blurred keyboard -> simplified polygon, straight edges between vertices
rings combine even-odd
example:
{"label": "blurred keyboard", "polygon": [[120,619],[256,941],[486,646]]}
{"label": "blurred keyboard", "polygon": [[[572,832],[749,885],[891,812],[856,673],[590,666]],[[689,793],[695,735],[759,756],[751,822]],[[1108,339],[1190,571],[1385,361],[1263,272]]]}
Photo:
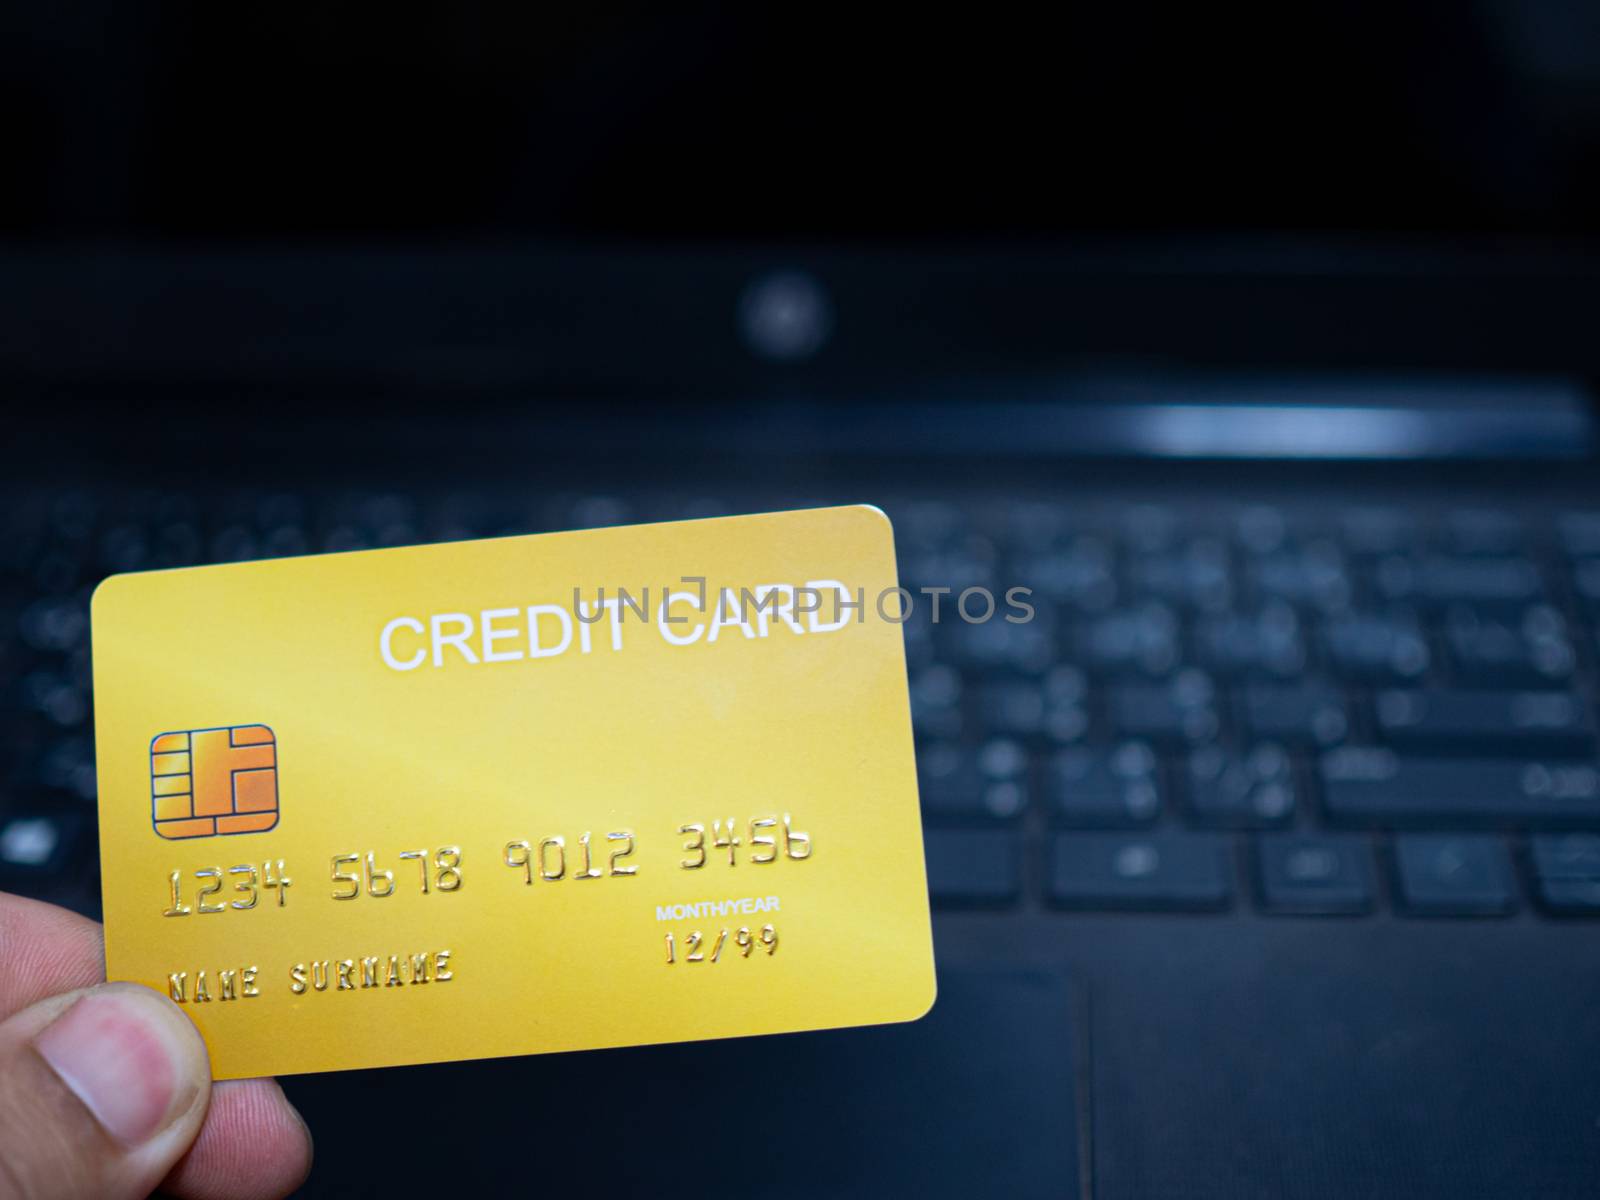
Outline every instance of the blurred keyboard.
{"label": "blurred keyboard", "polygon": [[[917,595],[906,637],[932,896],[939,906],[1192,911],[1493,917],[1524,910],[1558,916],[1600,916],[1600,782],[1595,684],[1600,620],[1600,508],[1530,511],[1494,507],[1034,500],[950,502],[880,497],[896,524],[902,583]],[[191,495],[148,491],[28,492],[9,498],[0,524],[0,887],[97,911],[88,597],[100,578],[118,571],[801,506],[830,498],[452,494],[426,497],[347,493]],[[1033,620],[966,622],[956,610],[961,591],[1027,589]],[[937,623],[922,588],[945,590]]]}

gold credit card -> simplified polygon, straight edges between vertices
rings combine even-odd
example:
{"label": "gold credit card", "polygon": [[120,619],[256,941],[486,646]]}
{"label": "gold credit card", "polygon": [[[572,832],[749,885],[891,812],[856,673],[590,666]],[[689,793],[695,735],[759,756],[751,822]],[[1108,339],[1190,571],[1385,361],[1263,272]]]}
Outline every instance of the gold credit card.
{"label": "gold credit card", "polygon": [[891,527],[879,510],[859,506],[371,551],[116,576],[96,590],[92,616],[107,975],[170,993],[205,1034],[218,1079],[794,1031],[916,1019],[934,1002],[934,971]]}

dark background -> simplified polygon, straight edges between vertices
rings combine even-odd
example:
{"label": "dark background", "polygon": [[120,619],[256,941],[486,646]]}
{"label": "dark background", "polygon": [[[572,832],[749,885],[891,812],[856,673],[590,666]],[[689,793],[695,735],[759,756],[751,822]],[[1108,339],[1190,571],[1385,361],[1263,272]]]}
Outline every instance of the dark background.
{"label": "dark background", "polygon": [[[141,432],[150,409],[218,421],[217,390],[257,403],[260,427],[345,435],[346,417],[453,407],[537,416],[592,442],[574,399],[636,404],[669,398],[694,420],[733,409],[760,423],[803,406],[977,394],[1045,401],[1115,398],[1097,379],[1129,370],[1483,372],[1600,377],[1600,340],[1592,336],[1600,204],[1600,7],[1548,0],[1227,7],[1138,2],[960,14],[466,4],[418,11],[340,4],[269,10],[192,4],[13,6],[0,21],[0,375],[16,404],[15,471],[65,471]],[[798,271],[803,284],[797,340],[751,323],[752,294],[795,316],[759,285]]]}
{"label": "dark background", "polygon": [[1002,7],[942,13],[698,6],[669,14],[652,5],[241,6],[102,3],[10,6],[0,55],[8,184],[0,194],[0,230],[32,238],[207,239],[534,236],[667,239],[1016,237],[1083,232],[1379,231],[1430,234],[1592,235],[1600,209],[1600,19],[1594,6],[1549,0],[1217,6],[1150,2],[1050,6],[1048,16]]}

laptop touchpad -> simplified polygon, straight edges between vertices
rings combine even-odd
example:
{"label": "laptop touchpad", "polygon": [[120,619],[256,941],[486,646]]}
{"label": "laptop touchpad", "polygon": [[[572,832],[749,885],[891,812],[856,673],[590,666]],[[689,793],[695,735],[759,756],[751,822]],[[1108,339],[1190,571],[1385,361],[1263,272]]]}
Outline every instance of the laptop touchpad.
{"label": "laptop touchpad", "polygon": [[322,1138],[307,1195],[336,1194],[397,1153],[408,1163],[445,1164],[456,1184],[508,1185],[520,1182],[546,1193],[570,1188],[607,1194],[882,1197],[886,1194],[1080,1196],[1079,1072],[1069,981],[1041,972],[941,972],[939,999],[931,1015],[914,1024],[293,1079],[285,1084]]}

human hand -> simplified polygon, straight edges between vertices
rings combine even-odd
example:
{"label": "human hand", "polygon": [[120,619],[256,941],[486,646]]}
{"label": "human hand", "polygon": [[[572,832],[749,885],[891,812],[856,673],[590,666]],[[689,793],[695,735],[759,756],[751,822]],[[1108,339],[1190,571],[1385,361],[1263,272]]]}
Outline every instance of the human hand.
{"label": "human hand", "polygon": [[0,1198],[24,1200],[89,1197],[111,1200],[146,1196],[156,1188],[185,1199],[269,1200],[286,1195],[303,1182],[311,1161],[311,1135],[274,1080],[211,1082],[206,1047],[192,1023],[167,997],[140,985],[104,983],[103,943],[99,925],[52,906],[0,893]]}

